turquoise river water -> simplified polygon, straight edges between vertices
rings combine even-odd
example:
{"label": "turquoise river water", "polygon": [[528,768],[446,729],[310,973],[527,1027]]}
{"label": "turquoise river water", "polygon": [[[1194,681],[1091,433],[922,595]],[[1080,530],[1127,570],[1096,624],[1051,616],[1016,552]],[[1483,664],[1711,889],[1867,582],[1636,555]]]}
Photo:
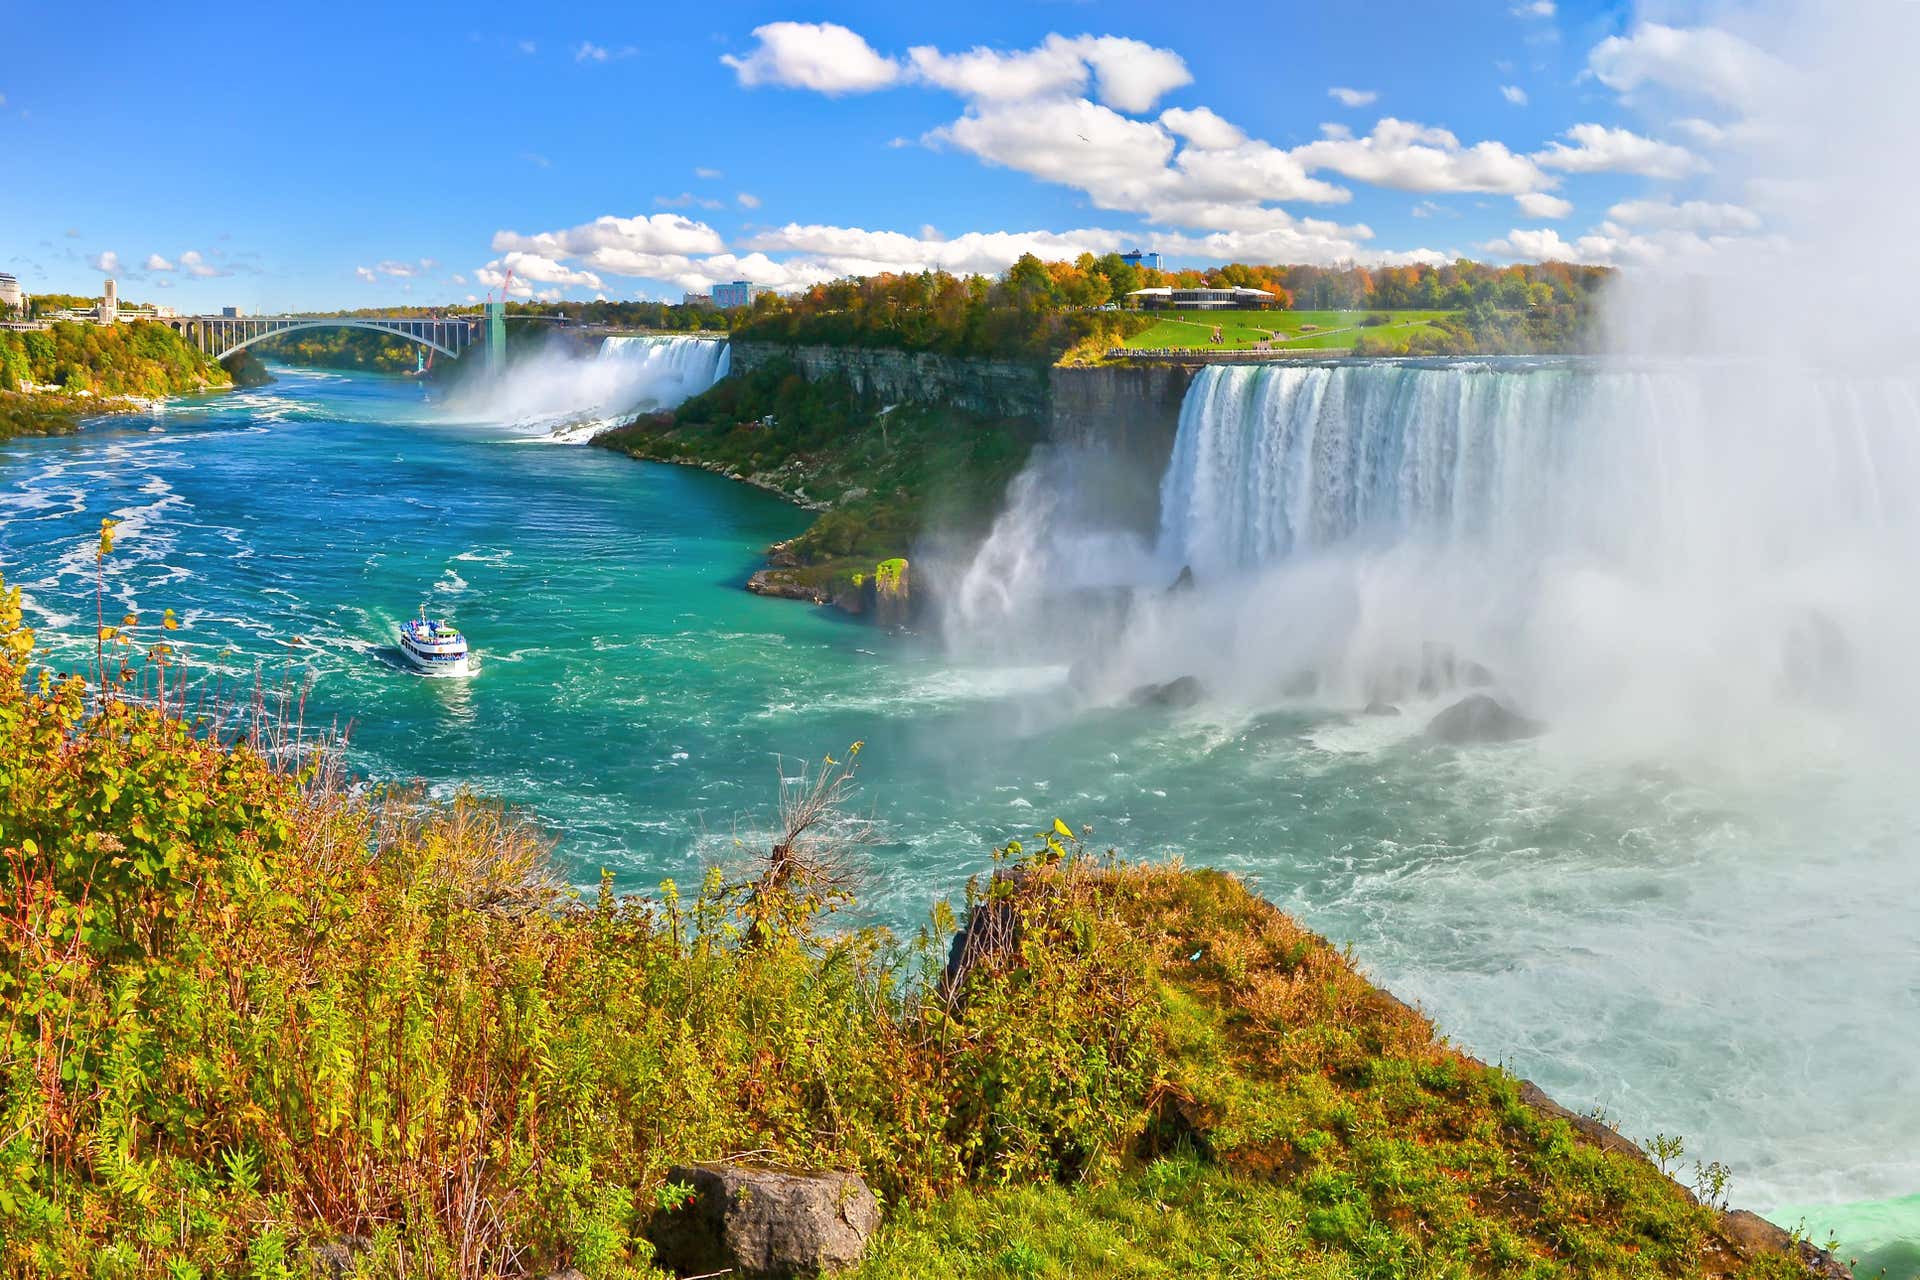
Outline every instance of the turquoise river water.
{"label": "turquoise river water", "polygon": [[[727,856],[736,827],[767,817],[781,771],[864,740],[861,802],[882,829],[864,911],[905,927],[987,865],[990,847],[1062,816],[1133,856],[1172,857],[1239,870],[1480,1055],[1508,1064],[1578,1110],[1599,1105],[1631,1135],[1684,1134],[1691,1154],[1733,1167],[1733,1199],[1864,1249],[1920,1236],[1920,1092],[1911,1088],[1920,950],[1909,897],[1918,824],[1907,779],[1814,764],[1701,772],[1616,764],[1540,747],[1457,753],[1421,745],[1412,725],[1299,704],[1199,713],[1073,709],[1063,667],[956,661],[934,641],[898,636],[739,589],[766,544],[804,529],[807,514],[744,485],[458,419],[407,379],[280,369],[276,383],[96,424],[77,436],[0,444],[0,575],[24,587],[32,619],[60,661],[81,664],[93,634],[94,542],[102,516],[123,521],[107,575],[109,612],[175,610],[195,666],[230,685],[309,681],[308,724],[350,724],[351,761],[364,774],[473,789],[532,807],[558,835],[560,855],[583,884],[607,867],[633,892]],[[424,681],[398,667],[393,633],[422,604],[459,622],[480,655],[470,681]]]}

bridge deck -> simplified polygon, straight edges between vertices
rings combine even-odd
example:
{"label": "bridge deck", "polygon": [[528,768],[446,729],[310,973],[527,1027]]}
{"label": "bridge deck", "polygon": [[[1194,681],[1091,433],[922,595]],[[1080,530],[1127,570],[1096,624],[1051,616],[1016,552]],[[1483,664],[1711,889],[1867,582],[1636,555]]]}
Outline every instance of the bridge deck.
{"label": "bridge deck", "polygon": [[219,360],[266,338],[307,329],[343,327],[390,333],[455,358],[481,338],[482,322],[466,316],[277,315],[273,316],[192,316],[164,317],[159,320],[206,354]]}

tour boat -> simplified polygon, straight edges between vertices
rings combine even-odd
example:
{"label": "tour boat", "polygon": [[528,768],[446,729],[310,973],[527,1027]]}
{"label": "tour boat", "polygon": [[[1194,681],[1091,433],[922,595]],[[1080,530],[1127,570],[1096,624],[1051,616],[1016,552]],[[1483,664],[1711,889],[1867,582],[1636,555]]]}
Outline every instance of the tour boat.
{"label": "tour boat", "polygon": [[424,674],[435,676],[466,676],[470,674],[468,646],[463,635],[446,621],[427,619],[423,607],[421,617],[402,623],[399,637],[401,651],[411,665]]}

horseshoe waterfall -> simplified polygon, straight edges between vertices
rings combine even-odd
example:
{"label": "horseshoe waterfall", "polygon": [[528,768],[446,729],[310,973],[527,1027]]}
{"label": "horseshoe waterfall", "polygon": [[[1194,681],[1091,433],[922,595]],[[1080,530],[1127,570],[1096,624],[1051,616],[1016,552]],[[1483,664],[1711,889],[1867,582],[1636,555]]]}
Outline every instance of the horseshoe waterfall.
{"label": "horseshoe waterfall", "polygon": [[[1917,1020],[1911,976],[1920,930],[1900,904],[1920,890],[1920,802],[1908,780],[1920,757],[1920,606],[1920,380],[1898,372],[1839,375],[1787,364],[1531,361],[1210,365],[1193,376],[1158,481],[1158,516],[1131,529],[1112,519],[1099,482],[1111,459],[1063,444],[1033,463],[978,557],[957,577],[945,630],[950,651],[997,664],[1068,663],[1072,723],[1118,744],[1167,688],[1199,689],[1199,702],[1149,739],[1151,752],[1209,760],[1216,817],[1251,825],[1230,864],[1353,933],[1379,973],[1469,1037],[1516,1046],[1572,1096],[1652,1134],[1655,1112],[1737,1167],[1749,1195],[1776,1208],[1823,1203],[1819,1218],[1867,1236],[1914,1211],[1901,1197],[1920,1169],[1886,1144],[1920,1151],[1920,1104],[1895,1079]],[[1450,751],[1422,730],[1448,705],[1488,695],[1544,727],[1538,737],[1503,749]]]}

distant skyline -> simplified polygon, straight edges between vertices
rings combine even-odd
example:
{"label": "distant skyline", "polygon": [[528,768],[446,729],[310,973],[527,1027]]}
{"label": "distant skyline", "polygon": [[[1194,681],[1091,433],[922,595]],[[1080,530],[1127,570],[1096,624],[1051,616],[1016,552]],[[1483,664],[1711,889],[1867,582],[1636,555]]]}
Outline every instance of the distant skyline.
{"label": "distant skyline", "polygon": [[0,209],[0,264],[30,292],[94,293],[110,273],[124,296],[200,311],[233,304],[257,311],[468,302],[514,271],[515,297],[668,298],[738,277],[781,289],[877,270],[997,271],[1025,250],[1050,258],[1137,248],[1160,251],[1169,263],[1570,259],[1627,266],[1685,259],[1724,238],[1768,235],[1769,218],[1723,164],[1758,98],[1793,72],[1738,34],[1742,7],[1561,0],[1345,5],[981,4],[942,9],[878,4],[533,7],[486,3],[217,11],[126,6],[79,17],[60,6],[7,4],[10,55],[0,66],[0,145],[10,182]]}

